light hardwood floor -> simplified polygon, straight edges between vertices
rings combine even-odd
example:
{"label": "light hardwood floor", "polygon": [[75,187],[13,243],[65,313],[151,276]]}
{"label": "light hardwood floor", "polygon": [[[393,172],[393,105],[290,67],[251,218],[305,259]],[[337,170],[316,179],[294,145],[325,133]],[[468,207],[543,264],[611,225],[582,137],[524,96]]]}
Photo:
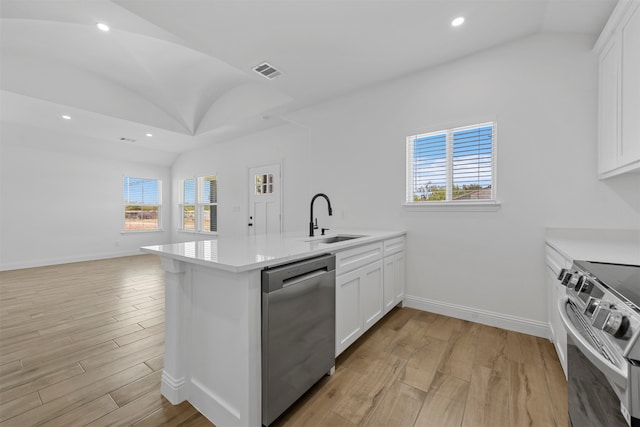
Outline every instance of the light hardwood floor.
{"label": "light hardwood floor", "polygon": [[[164,298],[163,273],[156,256],[142,255],[115,259],[0,272],[0,426],[95,426],[118,425],[153,426],[212,426],[187,402],[173,407],[159,393],[164,341]],[[567,426],[566,383],[552,344],[547,340],[412,309],[395,309],[337,359],[335,375],[324,378],[276,422],[276,426],[434,426],[438,427]]]}

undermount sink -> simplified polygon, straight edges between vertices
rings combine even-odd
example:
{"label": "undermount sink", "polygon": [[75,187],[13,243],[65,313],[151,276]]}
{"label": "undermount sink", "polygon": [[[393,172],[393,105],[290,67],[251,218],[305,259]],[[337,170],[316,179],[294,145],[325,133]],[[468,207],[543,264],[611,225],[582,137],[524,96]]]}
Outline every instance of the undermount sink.
{"label": "undermount sink", "polygon": [[316,242],[321,243],[329,244],[334,243],[360,238],[366,236],[360,235],[337,235],[335,236],[317,240]]}

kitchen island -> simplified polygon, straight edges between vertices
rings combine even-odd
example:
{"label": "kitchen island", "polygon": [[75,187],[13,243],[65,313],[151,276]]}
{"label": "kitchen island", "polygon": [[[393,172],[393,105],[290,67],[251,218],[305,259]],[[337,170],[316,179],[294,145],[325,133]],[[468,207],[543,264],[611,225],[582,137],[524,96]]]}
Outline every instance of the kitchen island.
{"label": "kitchen island", "polygon": [[[323,242],[334,235],[306,237],[302,233],[234,238],[229,238],[144,247],[141,251],[159,255],[165,272],[166,314],[166,329],[164,363],[160,392],[172,403],[177,404],[186,400],[216,425],[261,426],[261,270],[266,267],[283,264],[327,253],[345,254],[341,258],[343,272],[367,265],[380,265],[378,299],[373,316],[361,317],[360,328],[352,327],[338,353],[371,326],[371,320],[380,318],[386,312],[382,286],[382,257],[388,252],[390,261],[398,257],[398,250],[404,250],[404,231],[350,230],[338,234],[360,237],[331,243]],[[390,301],[396,305],[404,296],[403,292],[394,291]],[[396,270],[404,280],[404,258],[400,268],[396,266]],[[341,322],[337,318],[337,340],[341,335]],[[338,275],[341,269],[339,260],[337,267]],[[358,288],[356,294],[360,294],[363,289]],[[354,315],[345,320],[349,323]]]}

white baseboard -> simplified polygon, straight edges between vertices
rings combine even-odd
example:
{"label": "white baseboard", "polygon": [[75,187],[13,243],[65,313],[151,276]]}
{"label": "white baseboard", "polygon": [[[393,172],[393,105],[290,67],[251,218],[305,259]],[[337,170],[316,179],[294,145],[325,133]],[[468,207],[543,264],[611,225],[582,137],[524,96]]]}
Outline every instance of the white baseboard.
{"label": "white baseboard", "polygon": [[161,377],[161,394],[174,405],[176,405],[186,400],[187,396],[186,395],[185,378],[183,377],[178,380],[169,375],[164,369]]}
{"label": "white baseboard", "polygon": [[[250,421],[242,416],[240,410],[228,401],[212,391],[196,380],[192,378],[188,384],[189,389],[188,394],[188,401],[203,415],[212,422],[215,420],[216,425],[227,426],[241,426],[260,425],[259,419]],[[260,413],[253,415],[259,415]]]}
{"label": "white baseboard", "polygon": [[419,297],[405,295],[404,306],[417,309],[483,324],[549,339],[550,337],[550,331],[547,323],[519,317],[464,306],[442,302]]}
{"label": "white baseboard", "polygon": [[136,255],[143,255],[138,248],[135,250],[130,250],[118,252],[107,253],[88,255],[44,259],[0,264],[0,271],[4,271],[54,265],[105,259],[122,257]]}

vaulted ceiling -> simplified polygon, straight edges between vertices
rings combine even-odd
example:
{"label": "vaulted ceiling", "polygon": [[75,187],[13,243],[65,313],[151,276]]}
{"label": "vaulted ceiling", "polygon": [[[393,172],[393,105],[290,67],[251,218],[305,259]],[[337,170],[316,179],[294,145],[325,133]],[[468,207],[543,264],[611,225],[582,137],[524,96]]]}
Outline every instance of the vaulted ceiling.
{"label": "vaulted ceiling", "polygon": [[[206,143],[224,140],[283,123],[287,112],[459,58],[516,39],[540,32],[575,33],[597,36],[615,5],[615,0],[411,0],[255,0],[90,0],[4,0],[0,1],[1,120],[86,136],[98,141],[111,141],[178,153]],[[265,60],[283,73],[272,81],[254,72],[253,68]],[[454,29],[450,24],[456,16],[465,16],[465,24]],[[96,28],[99,21],[111,27],[107,33]],[[61,120],[62,114],[71,116],[72,120]]]}

